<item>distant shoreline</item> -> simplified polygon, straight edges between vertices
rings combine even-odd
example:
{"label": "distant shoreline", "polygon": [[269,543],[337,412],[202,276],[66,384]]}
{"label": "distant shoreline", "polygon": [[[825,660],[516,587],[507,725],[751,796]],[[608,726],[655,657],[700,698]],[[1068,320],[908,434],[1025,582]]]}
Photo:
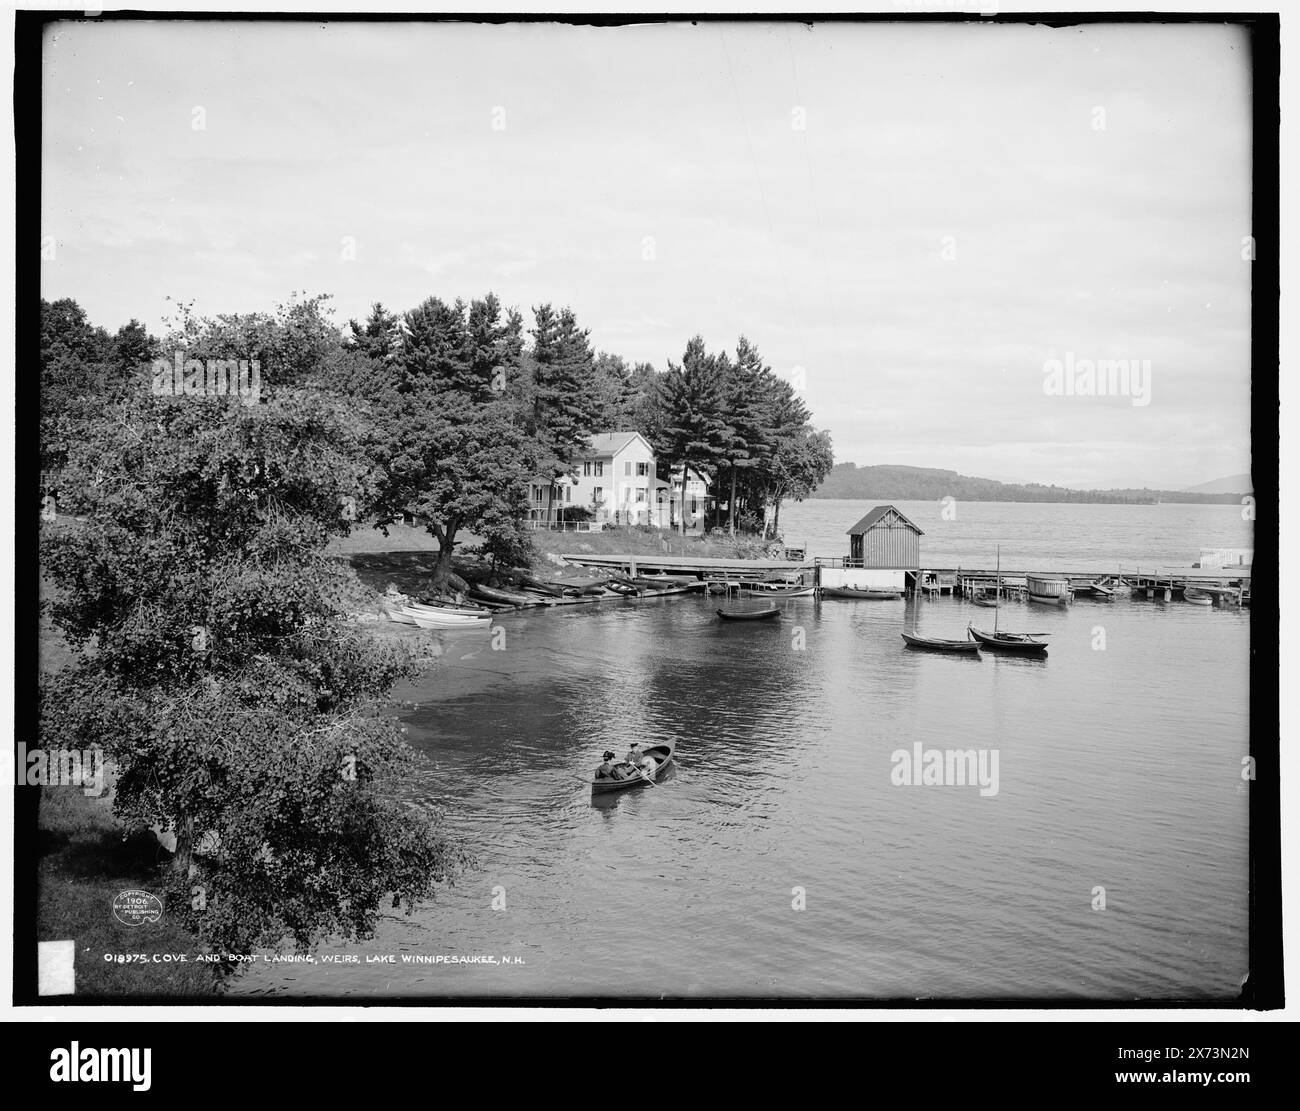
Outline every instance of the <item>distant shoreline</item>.
{"label": "distant shoreline", "polygon": [[870,501],[881,503],[908,501],[941,501],[946,496],[958,501],[995,503],[1141,505],[1180,504],[1207,504],[1240,505],[1243,498],[1254,496],[1251,492],[1211,494],[1193,494],[1170,492],[1153,492],[1150,497],[1130,496],[1108,496],[1106,491],[1072,491],[1073,496],[999,496],[987,494],[959,494],[950,490],[943,494],[909,492],[905,493],[849,492],[834,491],[829,493],[819,491],[805,497],[805,501],[825,500]]}

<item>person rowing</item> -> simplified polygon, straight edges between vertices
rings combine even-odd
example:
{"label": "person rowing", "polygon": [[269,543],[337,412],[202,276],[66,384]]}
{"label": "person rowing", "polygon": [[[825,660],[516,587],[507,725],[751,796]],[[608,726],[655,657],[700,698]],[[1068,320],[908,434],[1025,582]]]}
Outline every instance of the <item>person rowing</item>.
{"label": "person rowing", "polygon": [[642,753],[640,742],[633,742],[625,759],[626,763],[632,766],[633,773],[647,778],[651,777],[657,765],[653,758]]}

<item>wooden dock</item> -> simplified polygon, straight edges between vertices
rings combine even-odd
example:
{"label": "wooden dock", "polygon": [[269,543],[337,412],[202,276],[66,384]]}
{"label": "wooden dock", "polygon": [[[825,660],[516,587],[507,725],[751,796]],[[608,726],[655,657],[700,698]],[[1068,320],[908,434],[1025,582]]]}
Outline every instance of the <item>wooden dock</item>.
{"label": "wooden dock", "polygon": [[[1251,568],[1155,568],[1127,567],[1121,564],[1113,571],[1050,570],[1037,566],[1033,572],[1015,569],[1001,571],[1002,596],[1013,598],[1026,596],[1028,574],[1045,574],[1069,580],[1072,589],[1084,589],[1101,580],[1134,597],[1168,601],[1180,597],[1189,586],[1213,595],[1220,605],[1249,605],[1251,594]],[[574,554],[561,556],[570,564],[614,571],[634,577],[659,573],[697,575],[704,583],[728,583],[734,586],[749,581],[798,576],[820,566],[837,567],[857,564],[841,557],[807,557],[803,560],[739,559],[641,554]],[[997,569],[929,566],[908,573],[916,593],[934,593],[929,584],[943,583],[949,591],[967,596],[978,591],[994,592],[998,581]],[[926,582],[917,581],[922,572]]]}
{"label": "wooden dock", "polygon": [[681,557],[647,554],[562,554],[561,559],[576,565],[620,571],[632,576],[658,573],[695,574],[705,578],[756,578],[781,573],[795,574],[812,568],[813,560],[734,559],[701,557]]}

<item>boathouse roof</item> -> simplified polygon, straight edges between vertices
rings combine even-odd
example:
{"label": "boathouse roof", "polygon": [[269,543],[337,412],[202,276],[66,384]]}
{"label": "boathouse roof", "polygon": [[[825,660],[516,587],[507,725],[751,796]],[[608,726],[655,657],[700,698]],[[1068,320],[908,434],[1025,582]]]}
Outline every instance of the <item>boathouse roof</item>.
{"label": "boathouse roof", "polygon": [[893,505],[882,505],[874,508],[847,531],[849,535],[859,535],[868,531],[883,521],[889,525],[899,522],[912,529],[918,535],[923,535],[923,531]]}

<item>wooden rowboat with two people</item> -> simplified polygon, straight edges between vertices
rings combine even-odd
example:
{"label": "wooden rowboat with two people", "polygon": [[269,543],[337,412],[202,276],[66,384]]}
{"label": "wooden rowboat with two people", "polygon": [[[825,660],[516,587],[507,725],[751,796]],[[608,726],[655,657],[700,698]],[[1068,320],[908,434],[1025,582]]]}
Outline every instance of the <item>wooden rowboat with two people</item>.
{"label": "wooden rowboat with two people", "polygon": [[969,654],[978,654],[980,646],[978,642],[971,640],[960,640],[927,638],[905,633],[900,634],[906,643],[907,647],[937,652]]}
{"label": "wooden rowboat with two people", "polygon": [[675,742],[670,741],[647,746],[642,751],[644,757],[648,757],[654,761],[653,769],[644,767],[637,769],[625,762],[615,765],[615,773],[622,773],[615,778],[592,775],[591,790],[593,795],[617,791],[653,783],[672,762],[675,749]]}
{"label": "wooden rowboat with two people", "polygon": [[779,617],[780,609],[774,604],[762,609],[726,609],[720,608],[716,611],[719,618],[728,621],[755,621]]}

